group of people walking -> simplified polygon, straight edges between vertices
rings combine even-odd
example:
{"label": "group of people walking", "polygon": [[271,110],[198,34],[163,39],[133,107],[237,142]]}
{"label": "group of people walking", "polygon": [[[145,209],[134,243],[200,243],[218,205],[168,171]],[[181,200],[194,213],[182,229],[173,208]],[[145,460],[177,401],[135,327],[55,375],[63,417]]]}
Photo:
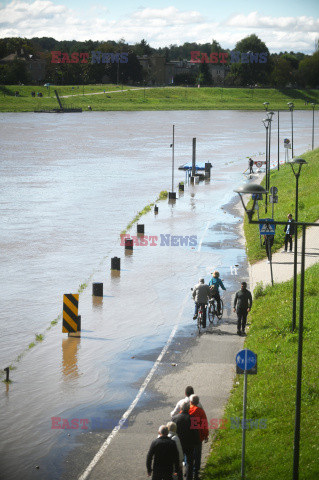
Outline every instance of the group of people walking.
{"label": "group of people walking", "polygon": [[158,432],[158,438],[152,442],[147,455],[146,464],[148,476],[152,476],[152,480],[183,480],[183,465],[185,468],[186,480],[198,480],[201,463],[202,443],[208,441],[209,434],[207,417],[197,395],[194,394],[194,390],[192,386],[187,386],[185,390],[185,397],[178,402],[171,414],[171,420],[165,425],[161,425]]}
{"label": "group of people walking", "polygon": [[[193,296],[195,303],[195,310],[193,319],[197,318],[199,306],[203,306],[203,322],[202,327],[206,329],[206,307],[208,304],[210,298],[214,297],[217,302],[217,309],[219,314],[220,308],[220,304],[219,285],[224,291],[226,289],[222,281],[219,277],[219,272],[215,271],[208,285],[206,284],[203,278],[199,279],[199,283],[193,287]],[[247,321],[247,317],[252,307],[252,297],[251,293],[247,288],[247,283],[243,281],[241,284],[241,289],[236,292],[233,305],[233,309],[237,314],[237,335],[244,335]]]}

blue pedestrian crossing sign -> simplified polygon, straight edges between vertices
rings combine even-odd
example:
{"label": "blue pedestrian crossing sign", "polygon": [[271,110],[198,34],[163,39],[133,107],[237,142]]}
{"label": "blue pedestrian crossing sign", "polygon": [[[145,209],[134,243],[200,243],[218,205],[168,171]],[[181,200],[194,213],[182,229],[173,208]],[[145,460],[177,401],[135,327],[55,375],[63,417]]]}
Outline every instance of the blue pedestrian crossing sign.
{"label": "blue pedestrian crossing sign", "polygon": [[259,225],[260,235],[275,235],[275,227],[274,220],[270,218],[265,218],[267,219],[260,219],[259,222],[260,222]]}
{"label": "blue pedestrian crossing sign", "polygon": [[256,354],[250,350],[246,349],[244,349],[239,352],[236,356],[236,363],[239,368],[243,370],[250,370],[254,368],[256,364],[257,358],[256,359]]}

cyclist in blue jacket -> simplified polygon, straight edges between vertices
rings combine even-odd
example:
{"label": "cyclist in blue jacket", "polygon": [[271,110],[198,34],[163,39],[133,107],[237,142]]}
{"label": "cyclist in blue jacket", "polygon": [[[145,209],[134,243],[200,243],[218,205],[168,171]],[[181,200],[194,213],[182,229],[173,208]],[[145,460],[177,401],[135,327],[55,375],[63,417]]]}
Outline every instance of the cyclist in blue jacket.
{"label": "cyclist in blue jacket", "polygon": [[212,277],[209,283],[210,288],[211,286],[212,297],[216,299],[217,303],[217,314],[220,315],[221,306],[220,299],[219,288],[220,286],[223,290],[227,290],[226,289],[222,281],[219,277],[219,272],[215,270],[212,274]]}

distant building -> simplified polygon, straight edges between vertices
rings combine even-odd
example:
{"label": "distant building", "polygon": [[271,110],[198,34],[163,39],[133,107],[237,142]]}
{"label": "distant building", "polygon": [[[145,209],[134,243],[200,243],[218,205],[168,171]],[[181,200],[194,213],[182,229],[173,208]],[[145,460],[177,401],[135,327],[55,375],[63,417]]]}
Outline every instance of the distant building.
{"label": "distant building", "polygon": [[[200,63],[196,63],[186,60],[171,61],[167,62],[164,55],[153,55],[151,56],[145,55],[143,56],[139,56],[138,59],[143,69],[144,75],[147,83],[154,85],[170,85],[174,84],[174,79],[176,75],[181,74],[197,75],[199,69]],[[214,85],[223,84],[225,78],[229,71],[228,65],[208,63],[208,69],[212,77],[213,83]]]}
{"label": "distant building", "polygon": [[33,55],[27,55],[23,53],[22,49],[20,55],[16,52],[0,59],[0,64],[5,65],[9,65],[16,60],[20,61],[25,62],[27,71],[31,79],[34,83],[38,83],[44,80],[46,68],[46,64],[45,60],[35,58]]}

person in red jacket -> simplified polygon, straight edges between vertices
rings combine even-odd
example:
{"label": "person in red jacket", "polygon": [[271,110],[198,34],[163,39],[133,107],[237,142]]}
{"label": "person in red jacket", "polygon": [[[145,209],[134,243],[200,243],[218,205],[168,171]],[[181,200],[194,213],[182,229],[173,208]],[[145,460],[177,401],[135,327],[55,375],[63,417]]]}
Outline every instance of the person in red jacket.
{"label": "person in red jacket", "polygon": [[198,476],[201,464],[202,443],[203,441],[207,442],[208,440],[209,434],[207,417],[204,410],[198,406],[199,404],[199,397],[194,394],[190,396],[190,406],[189,413],[191,420],[191,428],[197,429],[199,430],[200,442],[199,444],[195,446],[194,453],[194,480],[198,480]]}

